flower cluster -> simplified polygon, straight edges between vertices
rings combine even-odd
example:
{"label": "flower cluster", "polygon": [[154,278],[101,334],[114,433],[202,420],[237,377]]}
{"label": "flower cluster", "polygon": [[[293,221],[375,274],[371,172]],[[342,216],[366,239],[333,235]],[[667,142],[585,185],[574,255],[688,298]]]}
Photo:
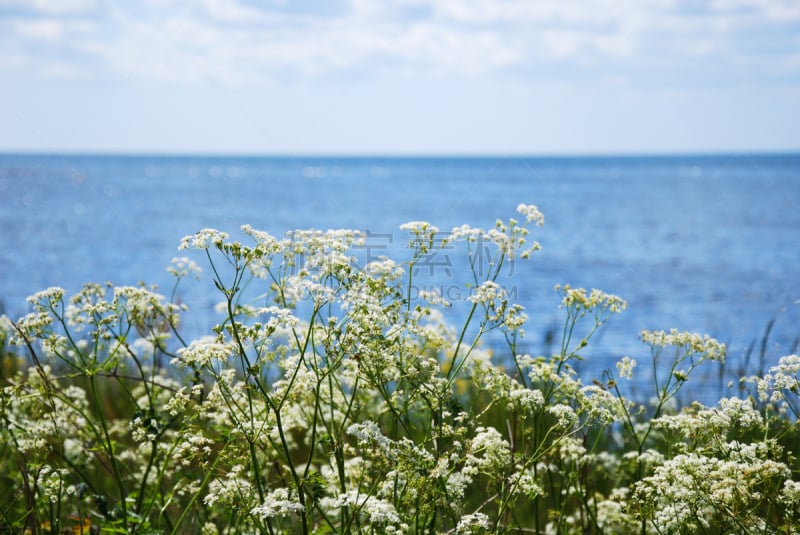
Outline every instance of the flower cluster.
{"label": "flower cluster", "polygon": [[[3,528],[20,533],[110,532],[123,533],[401,533],[788,533],[800,524],[800,489],[797,445],[800,441],[800,356],[785,356],[763,376],[742,379],[742,397],[724,396],[715,404],[678,404],[679,394],[699,366],[724,360],[726,347],[711,337],[675,331],[645,331],[640,335],[653,362],[624,356],[597,378],[579,364],[594,333],[628,305],[622,298],[601,291],[558,285],[564,324],[550,354],[522,353],[527,315],[499,277],[503,266],[529,257],[539,246],[528,241],[528,226],[542,226],[545,219],[536,206],[520,204],[517,219],[499,220],[489,230],[460,225],[444,236],[434,224],[418,221],[400,227],[411,235],[407,257],[356,264],[354,251],[364,246],[367,234],[353,230],[293,230],[280,237],[243,225],[244,244],[215,229],[204,229],[181,240],[179,249],[197,249],[219,294],[218,319],[208,334],[189,340],[181,336],[178,282],[201,273],[191,257],[176,258],[168,269],[177,284],[168,298],[153,287],[88,284],[72,297],[56,286],[29,297],[30,312],[15,321],[0,316],[0,498]],[[411,291],[427,255],[465,247],[469,263],[458,282],[471,289],[468,299],[455,300],[434,290]],[[640,375],[653,377],[653,392],[644,392]]]}
{"label": "flower cluster", "polygon": [[205,228],[192,235],[185,236],[180,240],[179,250],[190,249],[201,249],[206,250],[212,247],[219,247],[230,237],[227,233],[211,228]]}
{"label": "flower cluster", "polygon": [[724,361],[726,353],[726,349],[725,345],[712,338],[707,335],[701,335],[696,333],[682,332],[678,332],[677,329],[672,329],[668,332],[662,331],[651,331],[645,330],[640,333],[642,341],[654,348],[660,348],[673,347],[693,355],[711,360]]}
{"label": "flower cluster", "polygon": [[627,308],[627,302],[621,298],[615,295],[609,294],[597,289],[592,289],[588,295],[585,289],[581,288],[573,288],[568,284],[555,286],[556,291],[561,293],[563,297],[561,306],[563,308],[576,310],[579,314],[590,312],[594,312],[599,314],[610,313],[620,313]]}
{"label": "flower cluster", "polygon": [[777,365],[770,368],[767,373],[760,377],[754,376],[742,378],[742,383],[755,385],[755,393],[759,401],[763,403],[769,403],[777,406],[779,411],[784,412],[791,410],[797,417],[797,399],[800,394],[800,356],[796,355],[783,356]]}

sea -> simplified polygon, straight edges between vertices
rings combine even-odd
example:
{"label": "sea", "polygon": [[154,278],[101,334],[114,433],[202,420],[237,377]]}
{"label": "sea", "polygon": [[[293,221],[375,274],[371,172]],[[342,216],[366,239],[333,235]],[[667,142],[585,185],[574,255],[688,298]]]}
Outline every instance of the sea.
{"label": "sea", "polygon": [[[244,223],[279,236],[292,229],[350,228],[368,232],[367,245],[353,254],[363,264],[382,255],[407,259],[410,234],[399,227],[407,221],[428,221],[444,234],[460,225],[489,228],[514,216],[519,203],[536,204],[546,218],[543,228],[532,227],[529,238],[542,246],[527,262],[518,259],[503,266],[501,281],[511,297],[523,305],[529,317],[521,351],[546,355],[560,335],[564,316],[554,285],[601,289],[628,300],[628,310],[609,319],[592,339],[577,367],[587,379],[599,377],[624,355],[646,364],[653,356],[639,338],[641,330],[677,330],[704,333],[729,345],[727,365],[708,369],[701,385],[722,385],[738,375],[766,370],[782,356],[797,352],[800,333],[800,154],[746,154],[576,157],[424,157],[220,156],[0,154],[0,307],[13,318],[29,311],[26,296],[53,285],[76,293],[85,282],[154,283],[168,296],[174,281],[165,269],[174,257],[188,256],[207,268],[205,257],[197,251],[178,251],[179,239],[209,226],[246,241],[239,229]],[[479,273],[489,269],[490,256],[483,244],[469,255],[459,250],[446,251],[418,266],[414,289],[436,289],[452,302],[452,319],[461,322],[468,307],[469,258]],[[222,299],[207,270],[199,281],[182,281],[177,295],[190,309],[183,327],[194,336],[220,320],[213,306]]]}

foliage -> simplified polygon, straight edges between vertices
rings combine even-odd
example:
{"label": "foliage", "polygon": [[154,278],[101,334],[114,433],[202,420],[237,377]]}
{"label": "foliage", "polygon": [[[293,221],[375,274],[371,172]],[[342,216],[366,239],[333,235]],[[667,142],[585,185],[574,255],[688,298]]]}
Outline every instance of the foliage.
{"label": "foliage", "polygon": [[[72,298],[52,287],[29,298],[33,311],[18,320],[2,319],[3,382],[0,440],[0,523],[14,533],[730,533],[796,533],[800,527],[800,485],[796,455],[800,356],[787,356],[765,376],[741,379],[748,397],[722,399],[712,408],[695,403],[679,411],[672,406],[676,395],[704,361],[725,359],[725,348],[718,341],[691,333],[643,331],[641,338],[650,353],[655,398],[644,406],[625,397],[625,385],[636,372],[636,360],[624,356],[600,381],[584,384],[572,367],[604,322],[627,307],[621,297],[559,285],[564,319],[558,354],[533,357],[516,351],[528,317],[497,279],[504,264],[529,258],[539,245],[527,243],[528,225],[543,225],[543,217],[533,205],[520,205],[521,220],[500,221],[489,231],[463,226],[444,234],[426,221],[401,226],[410,234],[409,257],[402,263],[383,257],[360,267],[352,254],[367,238],[359,231],[292,231],[280,239],[244,225],[249,246],[232,240],[223,232],[207,228],[182,240],[180,249],[195,249],[205,256],[221,298],[221,320],[208,335],[188,342],[180,335],[179,320],[185,308],[151,288],[88,284]],[[414,275],[436,253],[461,247],[470,260],[469,298],[453,304],[436,292],[416,290]],[[503,369],[481,342],[492,331],[507,343],[510,369]],[[169,268],[178,282],[200,271],[192,259],[180,258]],[[461,305],[466,320],[456,329],[445,317]],[[489,269],[477,269],[477,251],[490,251]],[[32,364],[26,371],[7,364],[24,355]]]}

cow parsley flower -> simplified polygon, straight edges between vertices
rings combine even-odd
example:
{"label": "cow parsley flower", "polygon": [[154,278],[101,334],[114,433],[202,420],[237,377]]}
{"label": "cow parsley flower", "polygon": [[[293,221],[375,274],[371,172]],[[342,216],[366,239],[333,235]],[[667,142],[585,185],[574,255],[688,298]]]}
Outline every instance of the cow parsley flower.
{"label": "cow parsley flower", "polygon": [[644,478],[635,484],[634,488],[638,498],[652,513],[652,521],[657,530],[664,532],[691,531],[709,527],[711,521],[718,525],[735,520],[737,525],[748,531],[756,526],[761,521],[756,514],[756,506],[763,498],[762,489],[778,485],[792,474],[789,466],[768,458],[776,454],[768,445],[731,442],[720,446],[719,456],[690,453],[678,455],[655,468],[653,475]]}
{"label": "cow parsley flower", "polygon": [[486,237],[483,229],[472,227],[466,224],[461,226],[453,228],[448,236],[444,240],[444,244],[450,243],[462,239],[470,243],[478,242]]}
{"label": "cow parsley flower", "polygon": [[572,425],[576,420],[576,416],[574,410],[569,405],[561,404],[556,404],[547,407],[547,412],[556,418],[557,424],[560,427],[565,428]]}
{"label": "cow parsley flower", "polygon": [[418,293],[418,297],[433,306],[441,306],[447,308],[451,306],[451,303],[441,295],[441,291],[438,289],[431,290],[420,290]]}
{"label": "cow parsley flower", "polygon": [[[531,389],[522,387],[518,387],[511,390],[508,396],[513,403],[527,412],[535,412],[542,408],[544,404],[544,397],[541,391],[537,389]],[[523,417],[527,416],[527,414],[523,412]]]}
{"label": "cow parsley flower", "polygon": [[466,458],[466,462],[465,473],[470,474],[466,467],[472,468],[472,473],[480,472],[491,475],[501,472],[509,464],[509,457],[510,445],[494,427],[481,427],[476,428],[476,433],[470,444]]}
{"label": "cow parsley flower", "polygon": [[616,367],[620,378],[631,379],[633,375],[633,370],[637,364],[636,360],[632,359],[626,356],[616,363]]}
{"label": "cow parsley flower", "polygon": [[185,411],[191,400],[190,396],[186,391],[186,387],[182,387],[177,391],[176,391],[165,407],[165,409],[171,416],[175,416]]}
{"label": "cow parsley flower", "polygon": [[624,417],[623,407],[615,396],[604,388],[593,384],[584,386],[581,388],[578,400],[581,409],[592,419],[605,424],[609,424]]}
{"label": "cow parsley flower", "polygon": [[180,250],[192,248],[197,249],[206,250],[213,246],[219,248],[230,237],[227,233],[211,228],[205,228],[192,235],[187,235],[182,238],[178,249]]}
{"label": "cow parsley flower", "polygon": [[375,448],[387,455],[391,454],[392,441],[383,434],[377,424],[371,421],[364,421],[366,422],[352,424],[346,431],[348,435],[355,437],[359,444],[364,447],[370,447]]}
{"label": "cow parsley flower", "polygon": [[434,248],[435,235],[439,232],[439,228],[424,221],[412,221],[401,225],[399,229],[407,231],[412,235],[408,247],[414,251],[415,259],[425,255]]}
{"label": "cow parsley flower", "polygon": [[362,494],[355,490],[350,490],[338,496],[334,503],[334,507],[338,508],[343,507],[348,507],[359,512],[364,517],[366,522],[373,525],[396,525],[400,523],[400,518],[394,506],[386,501],[380,499],[373,496]]}
{"label": "cow parsley flower", "polygon": [[539,210],[537,206],[530,204],[526,204],[520,203],[517,207],[516,211],[522,215],[526,218],[527,222],[532,222],[541,227],[544,225],[544,216]]}
{"label": "cow parsley flower", "polygon": [[192,366],[203,367],[207,366],[215,361],[224,362],[234,353],[234,349],[228,344],[219,342],[216,337],[210,336],[206,336],[199,339],[192,341],[188,347],[179,349],[177,353],[178,357],[172,360],[173,364],[180,363]]}
{"label": "cow parsley flower", "polygon": [[627,308],[627,302],[623,299],[615,295],[606,293],[597,289],[593,289],[587,294],[586,290],[582,288],[573,288],[568,284],[564,285],[556,285],[555,288],[557,292],[561,293],[563,297],[561,307],[567,309],[574,309],[579,315],[588,312],[594,312],[595,314],[606,313],[620,313]]}
{"label": "cow parsley flower", "polygon": [[280,250],[280,241],[269,233],[268,232],[255,229],[250,224],[245,224],[240,227],[240,229],[243,233],[250,236],[260,245],[270,252],[276,252]]}
{"label": "cow parsley flower", "polygon": [[609,498],[597,501],[596,506],[597,523],[600,528],[609,533],[635,533],[639,525],[636,518],[631,513],[631,508],[627,500],[628,488],[619,488],[613,490]]}
{"label": "cow parsley flower", "polygon": [[26,298],[27,302],[37,306],[40,308],[43,307],[46,309],[59,303],[62,301],[65,293],[64,289],[60,287],[51,287],[38,292]]}
{"label": "cow parsley flower", "polygon": [[269,493],[262,504],[253,508],[250,512],[261,519],[262,521],[271,518],[285,517],[295,513],[302,513],[304,510],[304,506],[294,499],[287,488],[277,488]]}
{"label": "cow parsley flower", "polygon": [[468,300],[476,304],[480,304],[492,310],[503,307],[503,301],[507,299],[507,291],[495,282],[490,280],[484,282],[474,290],[474,292],[469,296]]}
{"label": "cow parsley flower", "polygon": [[167,271],[175,277],[180,278],[185,277],[191,274],[195,279],[199,280],[202,270],[197,263],[187,257],[176,257],[171,260],[171,265],[167,267]]}
{"label": "cow parsley flower", "polygon": [[66,485],[65,481],[70,472],[68,469],[56,469],[48,465],[44,465],[39,472],[39,482],[42,488],[42,494],[45,499],[54,504],[61,500],[62,496],[66,491]]}
{"label": "cow parsley flower", "polygon": [[211,481],[209,485],[209,491],[203,500],[204,504],[209,507],[213,506],[217,503],[228,505],[236,508],[247,507],[248,512],[253,506],[247,506],[254,501],[254,490],[251,484],[247,478],[246,467],[243,465],[234,465],[225,476]]}
{"label": "cow parsley flower", "polygon": [[641,339],[655,349],[657,348],[674,347],[687,353],[692,353],[705,358],[722,362],[725,359],[726,349],[725,345],[712,338],[707,335],[701,335],[696,333],[684,332],[678,332],[677,329],[671,329],[668,333],[664,331],[653,331],[645,330],[641,332]]}
{"label": "cow parsley flower", "polygon": [[462,472],[452,472],[447,478],[447,489],[448,495],[457,500],[463,499],[467,487],[472,483],[473,479],[471,476]]}
{"label": "cow parsley flower", "polygon": [[531,499],[544,495],[544,490],[536,481],[535,471],[531,468],[524,469],[517,465],[515,473],[508,477],[508,484],[513,494],[525,496]]}
{"label": "cow parsley flower", "polygon": [[793,507],[800,505],[800,482],[792,480],[786,480],[783,486],[781,499],[784,503]]}
{"label": "cow parsley flower", "polygon": [[53,318],[45,312],[32,312],[16,321],[16,329],[10,328],[12,335],[8,341],[13,345],[24,346],[26,342],[32,339],[43,339],[49,336],[51,327],[53,322]]}
{"label": "cow parsley flower", "polygon": [[432,225],[428,222],[424,221],[412,221],[400,225],[400,229],[404,230],[416,235],[425,234],[434,234],[439,232],[438,227]]}
{"label": "cow parsley flower", "polygon": [[489,518],[486,514],[478,512],[473,513],[462,516],[456,527],[456,533],[460,535],[465,534],[479,533],[490,528],[490,522]]}

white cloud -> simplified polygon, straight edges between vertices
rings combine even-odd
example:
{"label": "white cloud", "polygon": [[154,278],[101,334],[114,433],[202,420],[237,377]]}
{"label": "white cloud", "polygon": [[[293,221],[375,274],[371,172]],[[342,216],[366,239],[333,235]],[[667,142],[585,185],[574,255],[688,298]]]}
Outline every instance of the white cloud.
{"label": "white cloud", "polygon": [[252,24],[262,22],[269,22],[271,18],[265,11],[252,7],[244,5],[236,0],[203,0],[199,3],[213,20],[231,23],[243,23]]}
{"label": "white cloud", "polygon": [[[35,0],[28,2],[0,0],[0,5],[20,10],[13,22],[0,20],[0,29],[11,27],[13,37],[0,42],[0,53],[20,54],[42,43],[51,43],[51,53],[63,62],[65,54],[76,52],[76,63],[88,54],[101,59],[108,69],[117,70],[124,76],[186,84],[204,80],[231,86],[276,83],[280,80],[357,72],[366,77],[389,73],[416,76],[484,77],[520,68],[513,83],[546,65],[568,73],[589,64],[600,65],[609,62],[619,69],[638,69],[712,58],[715,64],[735,64],[750,53],[738,40],[752,31],[769,32],[774,25],[785,27],[785,21],[800,17],[800,2],[785,0],[713,0],[707,9],[688,0],[586,0],[579,2],[551,0],[350,0],[346,8],[315,15],[312,8],[301,10],[282,0],[257,5],[236,0],[150,0],[142,4],[117,3],[100,5],[92,0]],[[794,52],[777,50],[772,65],[760,54],[762,68],[786,71]]]}
{"label": "white cloud", "polygon": [[23,56],[18,54],[10,55],[12,54],[4,55],[0,56],[0,69],[8,68],[9,69],[15,69],[24,66],[26,62],[26,58]]}
{"label": "white cloud", "polygon": [[40,71],[43,76],[50,78],[78,78],[84,73],[74,65],[69,63],[55,62],[43,66]]}
{"label": "white cloud", "polygon": [[17,10],[39,13],[45,15],[67,15],[84,14],[92,12],[98,9],[100,5],[99,0],[0,0],[0,9]]}
{"label": "white cloud", "polygon": [[13,25],[15,30],[18,35],[24,38],[30,38],[36,40],[41,39],[47,41],[57,41],[61,39],[64,33],[64,22],[53,19],[43,19],[41,20],[18,20]]}
{"label": "white cloud", "polygon": [[784,22],[788,22],[800,19],[800,3],[796,0],[713,0],[711,3],[711,9],[718,12],[744,12],[752,15],[765,17],[769,19]]}

